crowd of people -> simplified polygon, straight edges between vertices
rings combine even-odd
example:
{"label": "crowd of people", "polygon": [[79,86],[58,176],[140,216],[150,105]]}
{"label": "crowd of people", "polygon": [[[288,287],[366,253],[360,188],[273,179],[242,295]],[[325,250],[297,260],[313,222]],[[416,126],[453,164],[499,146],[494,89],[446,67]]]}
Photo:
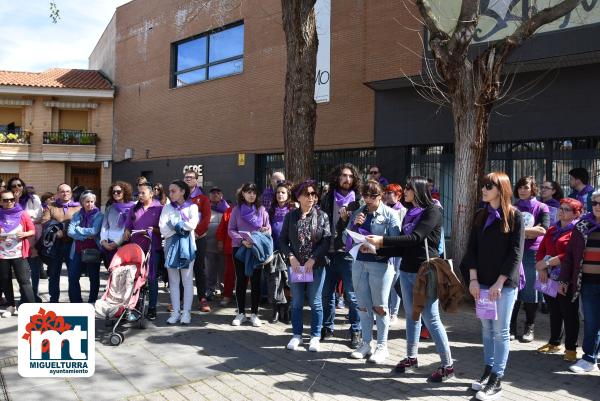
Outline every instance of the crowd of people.
{"label": "crowd of people", "polygon": [[[236,300],[232,325],[262,326],[258,308],[265,297],[272,306],[271,323],[291,323],[293,335],[286,347],[293,352],[303,345],[303,312],[306,302],[310,308],[309,351],[319,352],[321,342],[335,336],[335,316],[341,302],[348,306],[350,357],[381,365],[388,357],[387,338],[390,325],[396,319],[401,303],[405,309],[407,354],[395,367],[397,374],[406,374],[418,367],[419,339],[430,336],[440,359],[440,367],[428,377],[431,382],[442,382],[454,376],[454,364],[449,339],[438,309],[455,310],[467,287],[477,304],[492,305],[492,314],[480,315],[484,366],[482,376],[471,385],[480,401],[498,397],[506,370],[511,340],[534,341],[536,313],[541,302],[549,311],[550,339],[536,351],[546,354],[562,353],[575,374],[597,371],[600,332],[600,192],[589,185],[589,173],[581,167],[568,172],[573,192],[566,198],[558,182],[543,182],[540,188],[532,176],[521,177],[513,188],[507,175],[496,171],[485,176],[481,189],[481,204],[475,215],[467,250],[457,274],[446,260],[442,218],[444,211],[431,179],[410,176],[404,185],[387,182],[378,166],[371,166],[364,182],[355,166],[347,162],[334,168],[324,191],[315,181],[287,182],[282,172],[272,173],[270,186],[261,193],[255,183],[242,184],[230,205],[219,187],[211,187],[207,193],[199,184],[197,172],[190,170],[166,187],[140,176],[135,186],[118,180],[109,187],[108,200],[101,211],[93,191],[60,184],[55,192],[39,196],[18,177],[0,183],[0,288],[5,306],[2,318],[18,313],[11,280],[16,277],[20,290],[20,303],[40,302],[40,279],[48,278],[49,302],[59,302],[61,270],[67,266],[69,302],[94,302],[99,298],[101,263],[108,267],[120,245],[136,242],[149,256],[149,306],[146,317],[153,321],[157,316],[159,279],[168,284],[170,298],[168,324],[190,324],[195,296],[199,312],[210,313],[217,301],[224,308]],[[580,313],[584,319],[583,356],[577,360]],[[90,288],[87,300],[82,300],[81,277],[88,276]],[[519,310],[525,310],[525,325],[519,330]],[[251,294],[248,314],[245,298],[249,281]]]}

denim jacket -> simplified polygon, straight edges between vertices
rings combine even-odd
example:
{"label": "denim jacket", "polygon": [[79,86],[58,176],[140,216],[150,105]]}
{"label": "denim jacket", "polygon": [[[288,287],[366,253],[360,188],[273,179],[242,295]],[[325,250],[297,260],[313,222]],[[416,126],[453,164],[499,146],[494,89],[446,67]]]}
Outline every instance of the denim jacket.
{"label": "denim jacket", "polygon": [[92,227],[86,228],[81,226],[81,212],[77,211],[73,216],[69,224],[67,234],[70,237],[75,240],[72,243],[70,254],[70,258],[73,258],[75,254],[75,248],[76,246],[75,241],[83,241],[89,237],[94,236],[99,249],[101,249],[100,242],[100,233],[103,220],[103,213],[99,212],[94,215],[93,218]]}

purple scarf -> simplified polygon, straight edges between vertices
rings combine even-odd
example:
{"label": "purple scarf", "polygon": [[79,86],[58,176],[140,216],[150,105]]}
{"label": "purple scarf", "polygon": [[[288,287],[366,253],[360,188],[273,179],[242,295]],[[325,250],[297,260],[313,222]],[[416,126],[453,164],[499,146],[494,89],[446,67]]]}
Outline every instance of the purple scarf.
{"label": "purple scarf", "polygon": [[13,208],[0,208],[0,227],[2,227],[4,233],[7,233],[15,229],[20,223],[21,218],[23,211],[23,209],[20,204],[17,203]]}
{"label": "purple scarf", "polygon": [[574,219],[573,221],[564,227],[561,227],[561,223],[560,220],[553,224],[553,225],[556,229],[553,234],[552,239],[555,243],[561,235],[572,230],[574,227],[579,221],[579,219]]}
{"label": "purple scarf", "polygon": [[410,235],[418,223],[425,209],[418,207],[413,207],[408,211],[403,220],[402,225],[402,233],[405,235]]}
{"label": "purple scarf", "polygon": [[192,199],[198,196],[204,194],[199,186],[196,186],[192,192],[191,191],[189,198],[187,199]]}
{"label": "purple scarf", "polygon": [[586,204],[585,199],[586,201],[585,196],[594,192],[594,188],[591,185],[587,185],[580,191],[573,190],[573,191],[572,195],[585,206]]}
{"label": "purple scarf", "polygon": [[221,201],[220,201],[216,204],[211,203],[211,210],[212,210],[219,213],[225,213],[229,206],[225,199],[221,199]]}
{"label": "purple scarf", "polygon": [[123,227],[125,223],[130,210],[135,204],[135,202],[131,201],[129,202],[116,202],[112,204],[112,207],[116,209],[118,211],[119,215],[118,221],[117,224],[119,228]]}
{"label": "purple scarf", "polygon": [[494,209],[488,202],[487,207],[487,209],[488,215],[485,223],[483,229],[484,230],[495,222],[495,220],[501,220],[501,217],[498,209]]}
{"label": "purple scarf", "polygon": [[258,230],[263,224],[262,216],[260,216],[257,209],[254,205],[251,207],[244,203],[240,208],[240,215],[243,220],[247,223],[252,226],[254,230]]}
{"label": "purple scarf", "polygon": [[69,200],[67,203],[63,203],[63,201],[59,199],[58,199],[54,201],[56,205],[63,208],[63,213],[66,214],[70,206],[71,207],[79,207],[82,205],[78,202],[74,202],[73,200]]}
{"label": "purple scarf", "polygon": [[390,207],[395,210],[400,210],[404,209],[404,207],[400,201],[399,201],[392,205],[387,205]]}
{"label": "purple scarf", "polygon": [[176,202],[172,202],[170,203],[172,207],[178,211],[180,216],[182,220],[186,222],[190,220],[190,219],[183,211],[183,209],[192,205],[191,198],[191,197],[181,205],[180,205]]}
{"label": "purple scarf", "polygon": [[600,229],[600,223],[596,222],[596,219],[592,212],[589,212],[581,219],[587,221],[589,224],[589,228],[587,234],[589,235],[591,232],[596,231]]}
{"label": "purple scarf", "polygon": [[336,190],[334,190],[334,198],[335,202],[339,208],[345,207],[356,199],[354,191],[349,191],[347,195],[345,195],[345,196]]}
{"label": "purple scarf", "polygon": [[276,206],[273,213],[273,222],[275,223],[279,223],[283,222],[284,218],[288,214],[290,210],[288,205],[287,205],[283,207]]}
{"label": "purple scarf", "polygon": [[18,201],[18,202],[24,211],[26,208],[27,202],[31,199],[31,195],[23,187],[23,191],[21,196]]}
{"label": "purple scarf", "polygon": [[526,200],[520,199],[516,202],[515,206],[522,212],[527,212],[533,215],[536,220],[537,220],[539,212],[540,204],[542,203],[533,197],[530,198]]}
{"label": "purple scarf", "polygon": [[81,215],[81,227],[89,228],[92,226],[94,217],[99,211],[98,207],[94,207],[91,211],[86,211],[83,207],[80,211]]}
{"label": "purple scarf", "polygon": [[552,198],[547,201],[541,201],[544,203],[548,206],[550,207],[559,208],[560,206],[560,202],[557,200],[553,198]]}

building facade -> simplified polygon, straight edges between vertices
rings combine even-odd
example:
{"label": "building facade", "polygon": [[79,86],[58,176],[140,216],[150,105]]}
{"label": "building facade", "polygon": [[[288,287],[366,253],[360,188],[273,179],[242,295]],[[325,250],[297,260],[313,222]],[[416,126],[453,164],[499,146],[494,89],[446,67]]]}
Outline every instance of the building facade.
{"label": "building facade", "polygon": [[112,127],[114,90],[111,83],[98,71],[63,69],[51,69],[41,73],[0,71],[0,175],[5,181],[14,176],[20,177],[38,193],[55,192],[58,184],[65,182],[73,186],[82,185],[102,195],[106,194],[112,175]]}

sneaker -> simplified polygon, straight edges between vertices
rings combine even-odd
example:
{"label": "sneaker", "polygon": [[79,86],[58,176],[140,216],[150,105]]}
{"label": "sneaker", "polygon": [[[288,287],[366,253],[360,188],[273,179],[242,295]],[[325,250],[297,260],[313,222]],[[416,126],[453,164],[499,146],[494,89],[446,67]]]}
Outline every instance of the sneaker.
{"label": "sneaker", "polygon": [[191,315],[190,311],[183,311],[181,315],[180,323],[184,325],[190,324],[191,322]]}
{"label": "sneaker", "polygon": [[318,352],[320,349],[320,338],[318,337],[311,337],[308,350],[312,352]]}
{"label": "sneaker", "polygon": [[489,379],[491,373],[492,367],[488,365],[486,365],[484,371],[484,372],[480,379],[472,383],[471,388],[472,390],[479,391],[483,388]]}
{"label": "sneaker", "polygon": [[287,345],[286,348],[289,350],[296,351],[302,343],[302,337],[300,336],[294,335]]}
{"label": "sneaker", "polygon": [[231,325],[235,326],[239,326],[246,320],[246,316],[243,314],[237,314],[233,320],[231,324]]}
{"label": "sneaker", "polygon": [[429,330],[424,326],[422,326],[420,332],[420,339],[423,340],[427,340],[431,338],[431,336]]}
{"label": "sneaker", "polygon": [[483,401],[489,400],[493,400],[500,397],[502,393],[501,379],[497,377],[494,373],[491,373],[488,381],[484,388],[476,393],[476,399]]}
{"label": "sneaker", "polygon": [[575,350],[566,350],[563,357],[563,360],[570,362],[576,362],[577,360],[577,351]]}
{"label": "sneaker", "polygon": [[167,324],[173,325],[180,321],[181,315],[178,311],[172,311],[169,318],[167,320]]}
{"label": "sneaker", "polygon": [[261,321],[256,314],[252,314],[250,318],[250,321],[253,327],[260,327],[262,326],[262,322]]}
{"label": "sneaker", "polygon": [[368,360],[368,362],[376,364],[380,364],[384,363],[387,358],[389,357],[389,353],[386,344],[377,344],[375,351],[373,353]]}
{"label": "sneaker", "polygon": [[333,330],[328,328],[323,327],[321,331],[321,341],[323,341],[329,338],[332,338],[333,336]]}
{"label": "sneaker", "polygon": [[6,311],[2,311],[0,314],[1,317],[3,318],[7,318],[11,317],[12,314],[10,312]]}
{"label": "sneaker", "polygon": [[392,314],[390,317],[390,325],[393,324],[395,324],[398,320],[398,316],[396,314]]}
{"label": "sneaker", "polygon": [[580,374],[583,373],[595,372],[599,370],[598,366],[594,363],[589,362],[583,359],[580,359],[580,360],[569,368],[572,372]]}
{"label": "sneaker", "polygon": [[344,299],[343,297],[340,297],[337,302],[336,307],[336,309],[343,309],[345,308],[345,304]]}
{"label": "sneaker", "polygon": [[359,347],[359,346],[362,342],[362,334],[360,331],[356,331],[351,333],[351,338],[350,347],[351,349],[355,349]]}
{"label": "sneaker", "polygon": [[395,372],[398,373],[402,374],[408,372],[410,372],[418,368],[418,362],[417,358],[411,358],[407,357],[399,362],[396,366],[395,368]]}
{"label": "sneaker", "polygon": [[539,353],[546,354],[557,354],[562,352],[562,349],[560,345],[556,345],[550,344],[548,343],[537,349],[538,354]]}
{"label": "sneaker", "polygon": [[156,308],[149,308],[147,312],[146,317],[147,319],[152,321],[156,319],[157,314],[156,312]]}
{"label": "sneaker", "polygon": [[229,305],[231,301],[231,298],[229,297],[223,297],[221,301],[220,302],[220,306],[225,307]]}
{"label": "sneaker", "polygon": [[521,339],[521,342],[525,343],[529,343],[533,341],[534,339],[534,325],[527,325],[525,329],[525,331]]}
{"label": "sneaker", "polygon": [[207,313],[211,311],[211,309],[208,303],[207,298],[202,298],[200,301],[199,309],[202,313],[203,312]]}
{"label": "sneaker", "polygon": [[362,342],[357,348],[357,349],[350,354],[350,358],[353,359],[362,359],[367,357],[371,355],[372,353],[372,348],[370,344],[366,342]]}
{"label": "sneaker", "polygon": [[448,366],[450,367],[439,367],[436,371],[432,373],[428,379],[429,382],[434,382],[438,383],[440,382],[444,382],[454,377],[454,370],[453,366]]}
{"label": "sneaker", "polygon": [[15,306],[10,306],[6,308],[6,312],[11,314],[8,316],[13,315],[17,315],[17,310]]}

